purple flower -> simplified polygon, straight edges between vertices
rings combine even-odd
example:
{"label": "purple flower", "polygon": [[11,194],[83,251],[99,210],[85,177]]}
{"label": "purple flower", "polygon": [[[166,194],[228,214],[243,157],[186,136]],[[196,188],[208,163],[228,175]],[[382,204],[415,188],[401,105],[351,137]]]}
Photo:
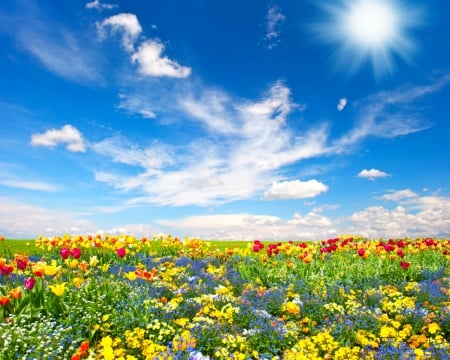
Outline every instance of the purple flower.
{"label": "purple flower", "polygon": [[36,279],[32,277],[29,277],[24,280],[24,285],[27,290],[32,290],[34,287],[36,280]]}

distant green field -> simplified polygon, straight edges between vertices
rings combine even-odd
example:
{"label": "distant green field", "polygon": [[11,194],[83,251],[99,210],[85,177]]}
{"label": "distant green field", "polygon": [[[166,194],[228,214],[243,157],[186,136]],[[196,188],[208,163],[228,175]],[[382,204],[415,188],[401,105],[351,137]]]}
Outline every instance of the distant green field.
{"label": "distant green field", "polygon": [[0,242],[0,256],[7,254],[21,252],[19,253],[24,253],[31,254],[37,251],[37,249],[34,245],[34,240],[24,239],[6,239]]}

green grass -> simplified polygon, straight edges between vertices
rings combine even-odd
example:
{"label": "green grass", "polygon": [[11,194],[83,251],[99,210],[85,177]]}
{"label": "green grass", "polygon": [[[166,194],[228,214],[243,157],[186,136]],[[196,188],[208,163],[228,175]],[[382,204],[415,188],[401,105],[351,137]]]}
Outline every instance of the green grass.
{"label": "green grass", "polygon": [[12,254],[16,253],[31,254],[35,253],[38,249],[35,246],[34,240],[26,239],[5,239],[4,241],[0,241],[0,255],[1,257]]}

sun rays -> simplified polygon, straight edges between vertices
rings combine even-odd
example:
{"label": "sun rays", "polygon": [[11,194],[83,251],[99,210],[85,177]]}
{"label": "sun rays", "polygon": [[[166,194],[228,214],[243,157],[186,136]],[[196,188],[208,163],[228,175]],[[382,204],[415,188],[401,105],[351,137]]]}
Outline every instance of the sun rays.
{"label": "sun rays", "polygon": [[340,0],[336,2],[330,2],[322,5],[326,17],[312,25],[313,31],[323,42],[331,47],[331,59],[338,70],[353,75],[366,65],[371,66],[376,77],[394,72],[396,61],[400,59],[406,62],[412,62],[412,56],[417,47],[410,35],[410,31],[419,25],[421,16],[418,10],[410,6],[406,8],[400,1],[375,0]]}

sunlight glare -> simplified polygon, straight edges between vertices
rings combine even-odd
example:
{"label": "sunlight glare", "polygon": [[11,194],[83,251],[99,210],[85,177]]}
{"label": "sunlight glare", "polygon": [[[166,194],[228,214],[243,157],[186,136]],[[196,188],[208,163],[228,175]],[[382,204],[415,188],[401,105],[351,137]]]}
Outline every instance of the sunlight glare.
{"label": "sunlight glare", "polygon": [[396,60],[401,59],[407,62],[412,62],[412,55],[416,49],[414,41],[410,37],[409,31],[420,24],[420,20],[423,15],[418,9],[410,5],[406,7],[401,0],[330,0],[320,4],[327,16],[320,21],[312,25],[312,29],[320,40],[331,45],[333,64],[336,70],[343,71],[353,75],[366,65],[371,66],[376,77],[393,72]]}
{"label": "sunlight glare", "polygon": [[392,41],[397,32],[398,20],[395,9],[391,6],[382,2],[369,0],[358,2],[350,8],[348,14],[342,18],[342,22],[348,34],[354,41],[358,42],[362,45],[371,47],[382,46],[386,43]]}

